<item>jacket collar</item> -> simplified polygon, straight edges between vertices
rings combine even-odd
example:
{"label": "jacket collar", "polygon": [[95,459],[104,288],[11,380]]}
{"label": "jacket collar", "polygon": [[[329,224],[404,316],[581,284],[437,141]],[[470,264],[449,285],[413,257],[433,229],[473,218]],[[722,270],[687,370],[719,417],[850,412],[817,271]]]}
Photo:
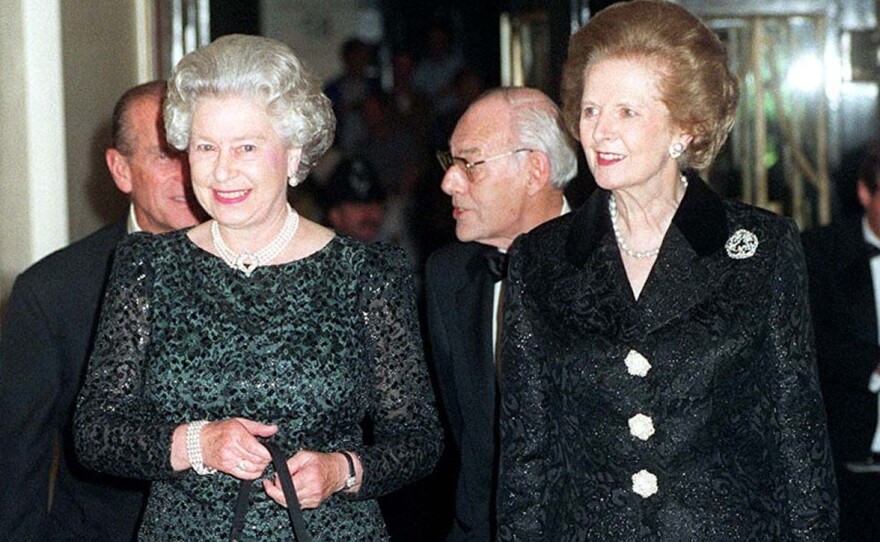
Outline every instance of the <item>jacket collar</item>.
{"label": "jacket collar", "polygon": [[[694,171],[687,171],[688,188],[671,222],[681,233],[700,258],[711,254],[723,247],[729,236],[726,213],[722,200]],[[573,265],[582,266],[587,261],[605,235],[610,232],[610,218],[608,208],[609,191],[597,188],[589,199],[574,213],[573,222],[565,245],[566,257]]]}

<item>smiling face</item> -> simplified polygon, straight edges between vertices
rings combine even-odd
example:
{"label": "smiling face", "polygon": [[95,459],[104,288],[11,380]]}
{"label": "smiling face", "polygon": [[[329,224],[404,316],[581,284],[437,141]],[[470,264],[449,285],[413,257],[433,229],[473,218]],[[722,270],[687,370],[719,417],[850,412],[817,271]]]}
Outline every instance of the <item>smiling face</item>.
{"label": "smiling face", "polygon": [[197,199],[205,210],[224,228],[241,231],[256,239],[274,236],[274,231],[266,231],[286,215],[286,198],[287,178],[297,170],[301,149],[288,149],[276,132],[263,105],[255,100],[239,96],[203,97],[194,108],[189,150],[192,182]]}
{"label": "smiling face", "polygon": [[201,211],[196,204],[190,189],[185,155],[168,146],[161,120],[161,99],[157,96],[144,96],[136,99],[125,113],[126,132],[128,144],[124,150],[110,148],[106,154],[107,163],[116,184],[121,191],[129,195],[132,202],[138,226],[143,230],[152,233],[161,233],[192,226],[200,221]]}
{"label": "smiling face", "polygon": [[658,67],[650,61],[619,58],[609,58],[596,62],[585,71],[579,126],[580,140],[589,166],[599,186],[607,190],[636,189],[670,181],[678,178],[678,164],[669,154],[670,145],[675,142],[688,143],[691,139],[672,123],[669,111],[660,98],[659,82],[662,75]]}

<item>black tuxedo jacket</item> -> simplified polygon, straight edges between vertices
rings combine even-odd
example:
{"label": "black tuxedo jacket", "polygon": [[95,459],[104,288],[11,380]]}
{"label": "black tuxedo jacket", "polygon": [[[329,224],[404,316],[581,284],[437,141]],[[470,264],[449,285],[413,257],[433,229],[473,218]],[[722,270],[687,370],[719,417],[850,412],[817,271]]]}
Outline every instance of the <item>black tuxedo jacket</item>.
{"label": "black tuxedo jacket", "polygon": [[[7,542],[59,540],[96,541],[125,541],[133,539],[144,501],[145,484],[99,476],[82,468],[74,457],[71,421],[77,395],[83,379],[112,254],[116,245],[126,234],[125,221],[100,229],[84,239],[37,262],[18,277],[12,291],[0,336],[0,465],[0,538]],[[61,450],[51,510],[47,509],[50,490],[49,474],[56,442]]]}
{"label": "black tuxedo jacket", "polygon": [[841,541],[870,540],[880,538],[880,473],[852,473],[845,467],[848,462],[863,463],[870,455],[870,447],[877,423],[878,398],[867,389],[870,376],[880,362],[880,348],[877,336],[877,317],[870,268],[861,225],[861,215],[804,234],[803,239],[809,276],[811,308],[816,338],[819,373],[828,421],[828,427],[839,484],[841,511]]}
{"label": "black tuxedo jacket", "polygon": [[803,239],[808,268],[811,306],[816,337],[820,381],[825,399],[833,451],[837,462],[864,461],[869,455],[869,449],[877,421],[877,396],[867,390],[870,376],[880,362],[880,348],[877,341],[877,319],[871,275],[859,216],[828,227],[821,228],[804,234]]}
{"label": "black tuxedo jacket", "polygon": [[[739,203],[723,201],[699,178],[689,174],[689,186],[677,210],[640,296],[634,298],[611,226],[607,191],[597,189],[579,210],[521,235],[512,246],[505,302],[502,358],[498,511],[498,539],[506,541],[715,542],[836,541],[837,512],[834,476],[816,370],[800,236],[794,222]],[[736,241],[755,240],[754,252]]]}
{"label": "black tuxedo jacket", "polygon": [[456,516],[450,540],[488,542],[492,537],[494,481],[496,458],[496,381],[492,346],[493,294],[494,283],[489,275],[484,254],[496,249],[475,243],[456,243],[436,251],[429,259],[426,268],[426,291],[428,324],[439,391],[460,461],[456,493]]}

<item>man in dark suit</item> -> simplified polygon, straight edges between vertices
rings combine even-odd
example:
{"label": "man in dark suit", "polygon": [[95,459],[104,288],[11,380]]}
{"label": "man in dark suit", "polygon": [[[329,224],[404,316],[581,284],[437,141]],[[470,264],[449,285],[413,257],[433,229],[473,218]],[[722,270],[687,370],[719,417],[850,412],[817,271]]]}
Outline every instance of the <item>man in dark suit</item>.
{"label": "man in dark suit", "polygon": [[877,391],[880,387],[880,347],[878,337],[878,289],[880,285],[880,220],[880,148],[875,144],[867,153],[859,172],[856,195],[865,213],[804,234],[803,238],[809,276],[811,308],[816,336],[818,365],[839,489],[842,541],[880,540],[880,429]]}
{"label": "man in dark suit", "polygon": [[112,147],[106,151],[106,161],[118,189],[130,196],[131,205],[127,219],[104,228],[34,264],[17,278],[11,294],[0,337],[0,473],[0,538],[7,542],[61,540],[92,541],[133,541],[146,490],[146,484],[102,476],[84,469],[74,457],[71,430],[72,413],[85,370],[113,250],[127,232],[142,231],[158,233],[196,225],[200,213],[191,196],[185,157],[170,149],[165,140],[161,111],[165,85],[161,80],[129,89],[116,104],[112,124]]}
{"label": "man in dark suit", "polygon": [[497,412],[495,347],[506,250],[517,236],[569,210],[562,191],[578,169],[574,141],[566,134],[556,105],[540,91],[524,88],[503,88],[489,91],[469,107],[458,122],[450,140],[450,152],[437,154],[446,172],[441,187],[452,199],[458,242],[440,249],[429,258],[426,270],[427,313],[433,357],[440,394],[459,461],[455,518],[448,541],[494,541],[495,476],[497,468]]}

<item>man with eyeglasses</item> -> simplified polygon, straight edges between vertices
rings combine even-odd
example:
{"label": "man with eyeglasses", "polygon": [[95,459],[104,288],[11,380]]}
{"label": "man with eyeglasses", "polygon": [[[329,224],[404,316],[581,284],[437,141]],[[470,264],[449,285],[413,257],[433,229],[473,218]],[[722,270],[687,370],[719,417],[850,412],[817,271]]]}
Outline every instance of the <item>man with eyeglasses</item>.
{"label": "man with eyeglasses", "polygon": [[570,210],[562,192],[577,170],[575,143],[565,130],[557,106],[541,91],[525,88],[499,88],[488,91],[465,111],[452,134],[449,150],[436,154],[445,174],[440,188],[451,197],[458,242],[439,250],[430,256],[426,269],[427,320],[440,395],[451,432],[450,439],[459,455],[455,518],[447,541],[489,542],[495,538],[495,487],[498,455],[496,374],[502,368],[495,358],[507,250],[517,236]]}

